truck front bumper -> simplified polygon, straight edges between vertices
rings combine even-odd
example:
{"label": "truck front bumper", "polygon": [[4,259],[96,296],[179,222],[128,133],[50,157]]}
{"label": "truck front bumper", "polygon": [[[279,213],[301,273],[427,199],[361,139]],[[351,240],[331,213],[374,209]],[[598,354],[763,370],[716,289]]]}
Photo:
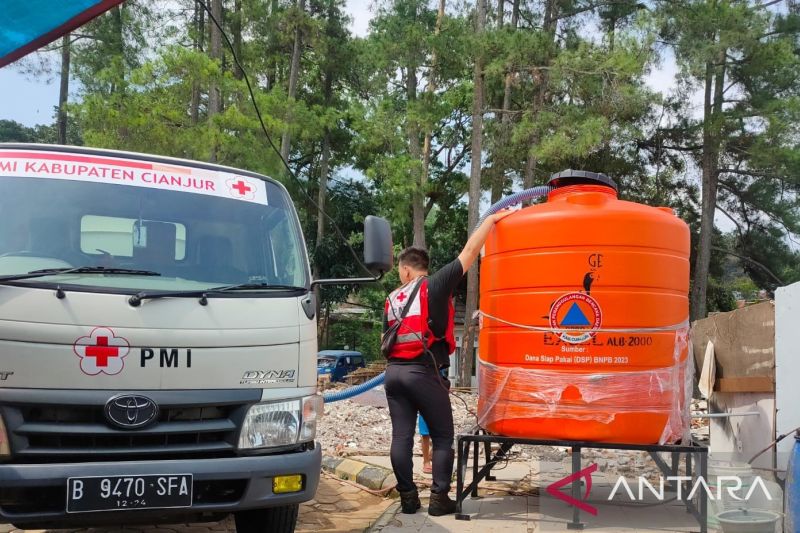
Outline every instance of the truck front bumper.
{"label": "truck front bumper", "polygon": [[[207,459],[35,464],[0,464],[0,522],[42,527],[110,524],[196,520],[208,519],[236,511],[280,506],[301,503],[313,498],[319,483],[321,463],[321,448],[317,444],[313,449],[270,455]],[[184,474],[193,473],[193,503],[191,508],[139,510],[71,514],[66,513],[66,496],[67,479],[71,477],[156,475]],[[304,482],[302,491],[286,494],[274,494],[272,488],[275,475],[303,474]]]}

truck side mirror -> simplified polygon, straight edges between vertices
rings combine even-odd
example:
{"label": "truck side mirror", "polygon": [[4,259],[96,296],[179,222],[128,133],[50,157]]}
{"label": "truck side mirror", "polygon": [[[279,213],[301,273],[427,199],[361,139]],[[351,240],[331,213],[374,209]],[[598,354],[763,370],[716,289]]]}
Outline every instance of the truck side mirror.
{"label": "truck side mirror", "polygon": [[364,225],[364,264],[374,276],[370,277],[334,279],[320,279],[312,281],[311,287],[329,285],[351,285],[377,282],[384,274],[392,269],[393,263],[393,250],[391,230],[389,223],[383,218],[370,215],[366,217]]}
{"label": "truck side mirror", "polygon": [[383,218],[370,215],[366,217],[364,225],[364,260],[365,264],[371,271],[383,274],[391,270],[393,265],[393,247],[391,229],[388,221]]}

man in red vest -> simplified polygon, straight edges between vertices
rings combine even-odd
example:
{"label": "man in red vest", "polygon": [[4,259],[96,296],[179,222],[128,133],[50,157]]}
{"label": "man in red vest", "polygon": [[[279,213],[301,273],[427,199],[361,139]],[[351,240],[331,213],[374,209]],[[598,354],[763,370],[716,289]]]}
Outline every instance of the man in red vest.
{"label": "man in red vest", "polygon": [[453,294],[463,276],[474,262],[495,223],[511,213],[504,211],[489,216],[470,237],[458,258],[432,274],[428,275],[429,257],[426,250],[410,246],[401,252],[398,258],[399,275],[402,286],[391,293],[386,301],[384,316],[384,332],[400,321],[396,341],[388,355],[385,386],[392,424],[391,460],[401,498],[402,513],[414,514],[421,506],[413,476],[412,452],[417,415],[421,413],[428,425],[433,447],[433,480],[428,511],[430,515],[438,516],[455,512],[455,502],[448,497],[454,462],[454,428],[449,393],[450,382],[439,373],[449,366],[449,355],[455,350]]}

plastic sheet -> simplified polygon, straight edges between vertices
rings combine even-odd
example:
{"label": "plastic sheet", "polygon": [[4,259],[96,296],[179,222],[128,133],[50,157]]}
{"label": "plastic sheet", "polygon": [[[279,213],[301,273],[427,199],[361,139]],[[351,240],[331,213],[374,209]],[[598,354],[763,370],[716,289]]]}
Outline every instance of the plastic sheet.
{"label": "plastic sheet", "polygon": [[580,368],[494,365],[479,359],[479,424],[495,433],[508,434],[508,430],[530,432],[529,438],[565,438],[576,432],[581,436],[575,440],[603,440],[615,442],[648,441],[662,445],[690,439],[690,407],[693,382],[693,363],[688,355],[689,331],[685,326],[674,331],[673,365],[656,368],[598,368],[583,364]]}

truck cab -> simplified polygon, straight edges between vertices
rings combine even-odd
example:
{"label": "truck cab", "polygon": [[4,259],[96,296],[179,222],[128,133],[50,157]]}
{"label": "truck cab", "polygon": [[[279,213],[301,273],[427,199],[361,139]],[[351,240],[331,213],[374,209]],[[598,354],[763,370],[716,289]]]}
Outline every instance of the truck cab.
{"label": "truck cab", "polygon": [[144,522],[216,520],[234,512],[238,531],[293,531],[299,503],[312,499],[319,481],[321,450],[315,442],[316,422],[322,413],[322,400],[316,389],[316,320],[308,258],[296,212],[287,191],[279,182],[251,172],[197,162],[130,153],[51,146],[0,144],[0,520],[25,529]]}

